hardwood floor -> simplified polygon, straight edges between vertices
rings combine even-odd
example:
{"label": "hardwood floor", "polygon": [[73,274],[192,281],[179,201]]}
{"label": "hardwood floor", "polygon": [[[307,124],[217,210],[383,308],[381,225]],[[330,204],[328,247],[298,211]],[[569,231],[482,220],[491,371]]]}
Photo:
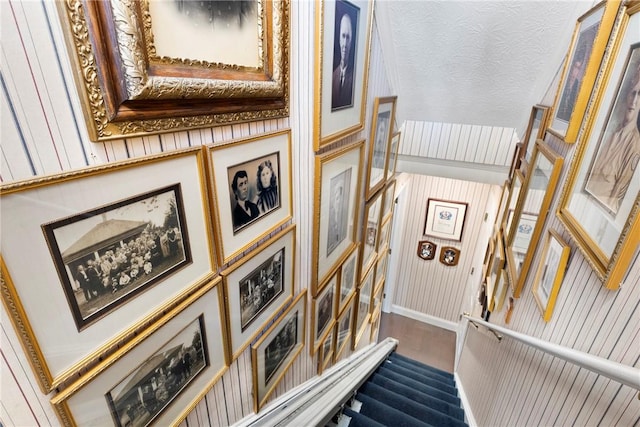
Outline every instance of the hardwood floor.
{"label": "hardwood floor", "polygon": [[382,313],[379,332],[378,341],[381,341],[387,337],[392,337],[398,339],[399,343],[396,351],[400,354],[448,372],[453,373],[454,365],[456,336],[455,332],[440,328],[393,313]]}

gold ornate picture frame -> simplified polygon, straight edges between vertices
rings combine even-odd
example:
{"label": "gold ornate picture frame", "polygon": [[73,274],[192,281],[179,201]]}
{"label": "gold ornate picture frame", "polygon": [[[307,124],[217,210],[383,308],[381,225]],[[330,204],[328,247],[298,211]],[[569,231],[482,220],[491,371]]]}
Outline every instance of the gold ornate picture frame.
{"label": "gold ornate picture frame", "polygon": [[169,311],[104,360],[88,374],[81,377],[50,400],[62,424],[66,426],[87,425],[147,425],[151,422],[161,425],[178,425],[206,394],[227,370],[226,351],[225,322],[220,282],[219,278],[204,285],[177,306]]}
{"label": "gold ornate picture frame", "polygon": [[[178,302],[217,271],[215,242],[206,187],[204,153],[200,147],[84,169],[0,186],[0,196],[2,237],[1,244],[2,299],[44,393],[63,386],[109,355],[165,310]],[[24,268],[26,258],[34,268]],[[98,308],[98,316],[91,315]]]}
{"label": "gold ornate picture frame", "polygon": [[289,225],[259,247],[221,273],[224,280],[225,298],[228,319],[230,360],[236,360],[244,350],[291,300],[294,294],[295,260],[296,243],[295,234],[295,225]]}
{"label": "gold ornate picture frame", "polygon": [[311,290],[312,295],[316,296],[322,289],[330,275],[341,265],[357,242],[357,222],[359,208],[358,197],[360,193],[361,175],[364,140],[315,156],[315,176],[313,238],[313,256]]}
{"label": "gold ornate picture frame", "polygon": [[572,165],[562,191],[557,214],[585,257],[607,289],[618,289],[624,280],[626,272],[640,242],[640,174],[638,166],[640,137],[637,123],[640,105],[637,99],[640,83],[640,3],[634,1],[626,3],[614,30],[616,37],[612,39],[608,53],[603,62],[594,103],[573,158]]}
{"label": "gold ornate picture frame", "polygon": [[368,152],[368,161],[366,171],[365,199],[370,200],[378,190],[382,188],[387,181],[387,171],[391,142],[391,137],[394,127],[397,96],[390,96],[386,97],[377,97],[374,102],[373,115],[369,137]]}
{"label": "gold ornate picture frame", "polygon": [[[233,8],[222,10],[219,2],[162,2],[126,0],[96,1],[66,0],[57,3],[90,138],[97,142],[154,133],[168,132],[262,119],[286,117],[289,113],[289,0],[275,1],[260,0],[236,2]],[[238,55],[243,52],[251,52],[246,58]]]}
{"label": "gold ornate picture frame", "polygon": [[369,60],[374,2],[362,0],[320,0],[316,3],[315,44],[316,53],[314,118],[314,150],[317,151],[335,141],[359,131],[364,127]]}
{"label": "gold ornate picture frame", "polygon": [[302,351],[305,345],[305,338],[307,311],[307,292],[305,288],[295,298],[285,311],[279,316],[268,330],[251,346],[251,357],[253,376],[253,388],[254,410],[256,413],[264,406],[271,395],[288,370]]}
{"label": "gold ornate picture frame", "polygon": [[513,287],[513,297],[519,298],[525,283],[542,231],[559,179],[563,163],[563,158],[553,150],[542,140],[537,140],[534,150],[531,165],[518,199],[507,237],[507,251],[511,252],[514,262],[515,277],[511,283]]}
{"label": "gold ornate picture frame", "polygon": [[567,143],[572,143],[576,142],[598,72],[621,2],[621,0],[606,0],[600,2],[578,18],[563,70],[559,86],[555,97],[552,115],[549,124],[549,132]]}
{"label": "gold ornate picture frame", "polygon": [[525,163],[525,171],[531,160],[534,146],[537,139],[543,139],[548,126],[551,107],[545,105],[537,104],[532,107],[532,108],[527,128],[523,138],[523,145],[520,154],[520,161]]}
{"label": "gold ornate picture frame", "polygon": [[545,322],[549,322],[552,316],[557,296],[563,280],[570,253],[570,247],[564,240],[559,233],[552,229],[549,229],[547,234],[540,257],[540,262],[536,271],[532,292],[537,305]]}
{"label": "gold ornate picture frame", "polygon": [[292,146],[290,129],[269,133],[246,139],[235,140],[224,144],[207,146],[207,157],[210,187],[212,194],[211,210],[215,212],[217,244],[219,248],[219,264],[226,264],[291,220],[293,213],[293,193],[291,155]]}

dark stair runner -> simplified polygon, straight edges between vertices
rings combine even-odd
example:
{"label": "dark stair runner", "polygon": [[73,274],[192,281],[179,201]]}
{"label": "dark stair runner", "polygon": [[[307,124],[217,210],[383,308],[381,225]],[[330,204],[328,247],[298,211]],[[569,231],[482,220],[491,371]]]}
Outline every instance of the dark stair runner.
{"label": "dark stair runner", "polygon": [[357,427],[379,427],[383,426],[402,427],[467,427],[454,379],[452,374],[410,359],[393,352],[358,390],[350,407],[345,407],[342,413],[349,421],[348,425],[344,420],[339,424]]}

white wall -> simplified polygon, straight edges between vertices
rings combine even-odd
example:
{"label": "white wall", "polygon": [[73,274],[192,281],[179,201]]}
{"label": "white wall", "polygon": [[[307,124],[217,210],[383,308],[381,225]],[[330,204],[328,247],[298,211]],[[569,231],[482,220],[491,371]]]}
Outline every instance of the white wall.
{"label": "white wall", "polygon": [[[495,216],[495,208],[487,210],[489,200],[494,201],[499,197],[499,187],[488,184],[422,175],[411,175],[404,195],[407,205],[404,218],[396,218],[396,221],[403,221],[402,247],[396,248],[392,256],[398,263],[393,305],[393,311],[418,318],[422,315],[442,320],[449,323],[448,327],[455,329],[462,307],[462,303],[468,286],[476,290],[480,279],[482,255],[478,255],[479,251],[483,254]],[[428,198],[441,199],[458,202],[467,202],[468,206],[461,242],[453,241],[423,235]],[[458,266],[446,266],[438,261],[442,246],[452,246],[461,250]],[[417,256],[418,241],[427,240],[437,243],[437,252],[434,260],[426,261]],[[487,211],[487,221],[483,220]]]}

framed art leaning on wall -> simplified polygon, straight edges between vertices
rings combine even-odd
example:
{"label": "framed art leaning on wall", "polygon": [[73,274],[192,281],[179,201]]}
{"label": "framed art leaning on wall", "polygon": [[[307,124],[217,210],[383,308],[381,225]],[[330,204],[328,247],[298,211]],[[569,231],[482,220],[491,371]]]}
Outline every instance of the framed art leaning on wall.
{"label": "framed art leaning on wall", "polygon": [[315,46],[316,50],[314,119],[314,150],[318,150],[334,141],[345,137],[362,129],[364,125],[366,106],[365,100],[368,77],[370,43],[374,2],[361,0],[321,0],[316,2]]}
{"label": "framed art leaning on wall", "polygon": [[638,166],[640,157],[640,123],[638,125],[640,105],[640,4],[636,2],[630,2],[626,8],[615,30],[616,37],[611,45],[610,53],[603,61],[602,81],[597,82],[597,98],[575,153],[571,169],[562,191],[557,214],[606,288],[618,289],[624,280],[626,272],[640,242],[640,170]]}
{"label": "framed art leaning on wall", "polygon": [[94,141],[103,141],[163,132],[167,132],[261,119],[285,117],[289,115],[289,1],[194,2],[188,1],[139,1],[125,0],[97,1],[68,0],[57,4],[72,64],[90,138]]}
{"label": "framed art leaning on wall", "polygon": [[2,186],[0,195],[2,237],[1,246],[2,300],[30,359],[31,364],[43,390],[47,392],[85,371],[116,349],[116,343],[126,342],[165,310],[175,304],[216,271],[214,240],[205,181],[205,163],[202,148],[198,148],[99,166]]}

